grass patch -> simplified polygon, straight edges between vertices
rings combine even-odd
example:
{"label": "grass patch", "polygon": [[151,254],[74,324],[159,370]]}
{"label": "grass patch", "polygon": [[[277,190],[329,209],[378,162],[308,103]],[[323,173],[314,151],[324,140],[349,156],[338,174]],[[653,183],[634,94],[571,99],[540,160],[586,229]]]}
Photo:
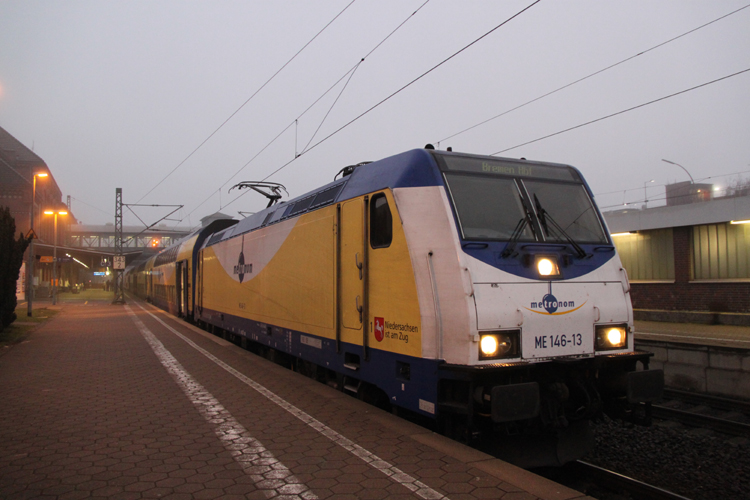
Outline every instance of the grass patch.
{"label": "grass patch", "polygon": [[16,343],[23,339],[26,335],[40,324],[44,323],[58,314],[60,310],[41,308],[32,310],[32,317],[27,317],[27,306],[17,307],[15,311],[17,319],[0,333],[0,347],[5,347]]}

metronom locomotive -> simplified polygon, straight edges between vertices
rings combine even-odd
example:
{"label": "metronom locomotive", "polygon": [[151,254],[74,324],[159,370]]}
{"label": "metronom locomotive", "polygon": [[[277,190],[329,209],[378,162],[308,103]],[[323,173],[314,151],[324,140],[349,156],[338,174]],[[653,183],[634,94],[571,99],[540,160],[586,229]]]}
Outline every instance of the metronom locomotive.
{"label": "metronom locomotive", "polygon": [[634,351],[633,318],[628,279],[591,191],[578,170],[566,165],[465,154],[424,148],[342,170],[344,177],[288,202],[275,204],[240,221],[216,221],[148,260],[126,270],[129,289],[169,311],[293,369],[383,407],[426,421],[444,434],[485,448],[522,466],[558,464],[580,457],[594,445],[590,421],[603,413],[648,422],[650,403],[662,396],[663,372],[648,369],[650,353]]}

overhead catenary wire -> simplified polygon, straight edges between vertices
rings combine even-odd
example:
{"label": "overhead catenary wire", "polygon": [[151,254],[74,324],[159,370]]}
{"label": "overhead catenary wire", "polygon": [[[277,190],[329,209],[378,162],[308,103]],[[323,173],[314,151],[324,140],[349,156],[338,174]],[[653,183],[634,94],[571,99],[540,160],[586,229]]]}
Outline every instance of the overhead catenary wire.
{"label": "overhead catenary wire", "polygon": [[[620,208],[624,207],[628,210],[630,206],[635,206],[647,202],[656,202],[672,200],[677,200],[687,198],[694,198],[696,193],[690,193],[669,196],[661,195],[647,199],[638,199],[618,204],[599,206],[600,210],[602,210],[613,208]],[[715,197],[714,200],[735,197],[732,195]]]}
{"label": "overhead catenary wire", "polygon": [[[440,62],[386,97],[328,135],[310,147],[305,151],[282,165],[261,180],[265,181],[288,166],[304,154],[312,150],[351,125],[406,89],[463,52],[522,14],[523,14],[542,0],[536,0],[513,15]],[[246,192],[241,194],[227,204],[225,207],[230,205],[246,194]]]}
{"label": "overhead catenary wire", "polygon": [[[221,185],[220,189],[227,185],[232,179],[238,175],[263,152],[274,143],[292,126],[297,126],[298,120],[306,114],[341,82],[348,76],[349,79],[336,100],[340,97],[354,73],[365,60],[379,48],[414,16],[428,4],[430,0],[425,0],[419,7],[408,16],[363,57],[350,69],[345,73],[288,125],[279,133],[225,182]],[[212,198],[214,193],[212,193],[190,212],[185,216],[188,217],[196,210]],[[301,155],[296,150],[297,137],[295,132],[295,158]],[[239,194],[238,198],[248,193],[246,192]],[[312,137],[306,147],[312,142]],[[220,210],[224,207],[220,204]]]}
{"label": "overhead catenary wire", "polygon": [[438,144],[481,126],[492,121],[563,90],[586,80],[623,64],[649,52],[653,51],[708,26],[750,7],[750,3],[727,14],[665,41],[624,59],[576,80],[512,108],[494,116],[437,141],[435,142]]}
{"label": "overhead catenary wire", "polygon": [[[232,179],[238,175],[257,158],[280,138],[290,127],[297,125],[298,120],[311,110],[315,105],[329,93],[343,80],[355,70],[361,63],[360,61],[343,75],[310,105],[293,121],[283,129],[249,160],[244,164],[221,185],[216,191],[221,198],[221,189],[229,183]],[[184,217],[188,217],[213,197],[215,192],[213,192]],[[222,209],[221,199],[219,205]],[[295,156],[298,154],[295,150]],[[296,144],[296,136],[295,141]]]}
{"label": "overhead catenary wire", "polygon": [[[624,192],[635,191],[639,191],[643,190],[643,185],[635,187],[605,192],[594,193],[595,196],[604,196],[612,194],[619,194]],[[724,174],[718,174],[698,179],[696,182],[700,183],[700,182],[711,179],[723,177],[727,177],[746,173],[750,173],[750,170],[744,170],[746,171],[741,171]],[[654,188],[666,186],[668,184],[657,184],[648,187]]]}
{"label": "overhead catenary wire", "polygon": [[269,78],[244,102],[227,118],[205,139],[184,159],[153,187],[137,201],[140,202],[166,180],[186,162],[239,112],[243,108],[280,73],[335,21],[357,0],[352,0],[342,10],[317,33]]}
{"label": "overhead catenary wire", "polygon": [[[626,194],[630,192],[642,192],[645,188],[642,186],[600,193],[595,193],[595,196],[600,197],[618,194],[623,194],[623,202],[609,205],[600,205],[599,209],[604,210],[614,208],[619,208],[632,206],[647,202],[652,202],[667,201],[666,193],[646,198],[638,198],[627,201],[625,199]],[[709,179],[724,178],[747,173],[750,173],[750,170],[741,171],[704,177],[696,180],[693,184],[699,184]],[[738,185],[732,186],[727,186],[723,191],[725,192],[724,196],[718,196],[719,199],[736,196],[729,193],[739,188],[744,188],[747,184],[738,183]],[[693,192],[687,194],[670,196],[670,199],[676,199],[695,196]],[[665,184],[657,184],[649,187],[654,188],[663,188],[673,183],[667,183]]]}
{"label": "overhead catenary wire", "polygon": [[114,217],[114,213],[108,212],[100,208],[85,202],[79,199],[72,196],[71,195],[71,199],[75,201],[83,204],[89,207],[99,211],[111,217]]}
{"label": "overhead catenary wire", "polygon": [[317,134],[321,128],[346,89],[356,71],[356,70],[365,59],[363,58],[355,67],[344,85],[336,98],[316,129],[303,149],[297,156],[304,153],[314,139]]}
{"label": "overhead catenary wire", "polygon": [[554,133],[507,148],[501,150],[490,154],[491,157],[514,149],[534,143],[574,130],[626,113],[685,93],[743,74],[750,71],[750,68],[745,69],[687,89],[626,109],[562,130]]}

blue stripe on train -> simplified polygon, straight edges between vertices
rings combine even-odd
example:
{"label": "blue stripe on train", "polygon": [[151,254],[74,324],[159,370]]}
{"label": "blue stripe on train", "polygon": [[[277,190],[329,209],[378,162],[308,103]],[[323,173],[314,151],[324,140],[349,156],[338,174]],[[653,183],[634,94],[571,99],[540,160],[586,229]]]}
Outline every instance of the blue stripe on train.
{"label": "blue stripe on train", "polygon": [[[302,332],[288,329],[204,308],[199,319],[229,332],[318,365],[343,375],[375,385],[385,392],[393,404],[434,418],[437,404],[438,368],[440,362],[397,354],[369,347],[369,360],[365,361],[362,346],[342,342],[340,352],[336,352],[336,341]],[[347,360],[347,354],[360,357],[359,370],[348,369],[344,365]],[[404,375],[404,365],[408,365],[409,373],[408,380]]]}

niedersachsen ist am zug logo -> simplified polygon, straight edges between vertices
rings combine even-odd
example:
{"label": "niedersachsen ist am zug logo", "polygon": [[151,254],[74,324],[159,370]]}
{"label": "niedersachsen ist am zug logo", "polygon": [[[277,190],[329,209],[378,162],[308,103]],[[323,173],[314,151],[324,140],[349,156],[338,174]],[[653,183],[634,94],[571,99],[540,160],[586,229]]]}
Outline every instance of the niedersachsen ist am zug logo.
{"label": "niedersachsen ist am zug logo", "polygon": [[534,313],[546,315],[563,315],[571,313],[579,309],[585,305],[587,301],[579,305],[573,300],[558,299],[552,292],[552,282],[550,282],[548,292],[539,302],[532,301],[530,304],[530,308],[524,306],[524,309]]}

